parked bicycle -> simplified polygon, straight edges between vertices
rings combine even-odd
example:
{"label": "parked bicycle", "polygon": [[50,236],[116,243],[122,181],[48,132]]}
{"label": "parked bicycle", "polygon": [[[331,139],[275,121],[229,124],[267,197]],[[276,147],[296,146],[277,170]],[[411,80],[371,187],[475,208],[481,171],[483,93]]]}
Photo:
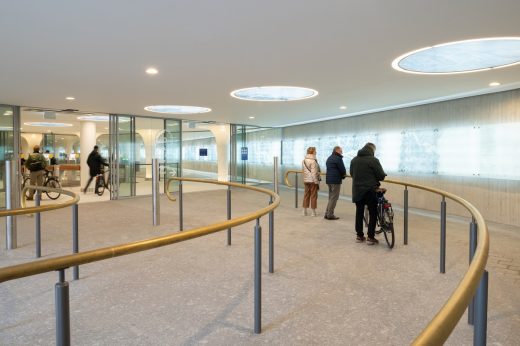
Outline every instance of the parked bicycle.
{"label": "parked bicycle", "polygon": [[[54,175],[52,171],[46,170],[45,173],[44,182],[43,186],[57,189],[61,189],[61,185],[58,178]],[[59,198],[61,194],[60,192],[49,191],[45,191],[45,193],[50,199],[55,200]],[[30,186],[30,176],[25,176],[22,185],[22,189],[26,186]],[[26,198],[29,198],[29,188],[26,192]]]}
{"label": "parked bicycle", "polygon": [[[110,186],[109,188],[110,180],[110,175],[109,170],[105,170],[96,176],[95,184],[95,188],[94,192],[99,196],[103,196],[105,189],[108,189],[110,192]],[[105,179],[105,178],[105,174],[107,174],[109,178]]]}
{"label": "parked bicycle", "polygon": [[[390,249],[393,248],[395,240],[394,237],[394,232],[393,219],[394,215],[391,203],[384,197],[385,192],[386,194],[386,189],[382,188],[378,188],[376,191],[377,201],[377,213],[376,226],[380,228],[375,230],[377,234],[383,233],[386,241]],[[368,226],[368,222],[369,214],[368,209],[369,208],[365,207],[364,220],[366,226]]]}

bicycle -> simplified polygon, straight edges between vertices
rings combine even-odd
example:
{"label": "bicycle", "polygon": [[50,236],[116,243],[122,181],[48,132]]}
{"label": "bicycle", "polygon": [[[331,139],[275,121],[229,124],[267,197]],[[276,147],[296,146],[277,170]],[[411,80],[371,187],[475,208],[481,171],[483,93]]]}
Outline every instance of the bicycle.
{"label": "bicycle", "polygon": [[105,188],[110,190],[109,186],[110,182],[110,175],[108,175],[108,179],[105,180],[105,174],[110,172],[107,170],[102,172],[96,176],[95,185],[95,192],[98,196],[102,196],[104,194]]}
{"label": "bicycle", "polygon": [[[383,233],[389,248],[392,249],[395,241],[393,221],[394,214],[391,203],[387,200],[384,196],[386,189],[382,188],[376,188],[377,204],[377,211],[376,226],[379,227],[379,230],[376,229],[376,234]],[[369,216],[368,208],[365,206],[364,220],[366,228],[368,226],[368,222]]]}
{"label": "bicycle", "polygon": [[[44,187],[48,187],[56,189],[61,189],[61,185],[57,177],[55,177],[52,171],[46,170],[45,171],[44,183],[43,185]],[[55,200],[59,198],[61,194],[60,192],[50,191],[45,191],[45,193],[50,199]],[[22,189],[26,186],[30,185],[30,176],[25,176],[25,177],[22,184]],[[29,192],[29,188],[26,192],[26,198],[30,197]]]}

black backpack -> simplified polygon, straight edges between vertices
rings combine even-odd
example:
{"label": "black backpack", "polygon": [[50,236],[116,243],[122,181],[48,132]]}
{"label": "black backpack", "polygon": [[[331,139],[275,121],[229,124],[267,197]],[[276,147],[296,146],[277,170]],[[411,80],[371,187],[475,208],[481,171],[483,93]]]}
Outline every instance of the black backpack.
{"label": "black backpack", "polygon": [[44,169],[43,165],[41,161],[35,161],[30,163],[29,164],[29,170],[32,172],[36,171],[40,171]]}

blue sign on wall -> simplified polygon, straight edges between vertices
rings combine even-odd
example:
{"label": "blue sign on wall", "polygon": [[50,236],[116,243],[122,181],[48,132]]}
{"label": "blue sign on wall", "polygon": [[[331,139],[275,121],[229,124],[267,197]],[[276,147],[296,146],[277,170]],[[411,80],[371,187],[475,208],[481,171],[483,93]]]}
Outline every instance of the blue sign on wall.
{"label": "blue sign on wall", "polygon": [[248,160],[248,147],[241,147],[241,160]]}
{"label": "blue sign on wall", "polygon": [[199,156],[208,156],[208,149],[206,148],[199,148]]}

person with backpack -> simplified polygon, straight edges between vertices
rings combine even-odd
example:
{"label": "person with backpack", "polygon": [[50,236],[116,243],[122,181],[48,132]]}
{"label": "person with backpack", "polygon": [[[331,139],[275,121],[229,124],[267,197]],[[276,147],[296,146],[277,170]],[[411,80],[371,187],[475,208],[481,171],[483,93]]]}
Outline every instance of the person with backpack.
{"label": "person with backpack", "polygon": [[317,195],[319,188],[319,183],[321,179],[320,174],[320,168],[316,158],[316,147],[309,147],[307,150],[307,154],[302,162],[303,176],[305,191],[304,189],[303,206],[303,216],[307,216],[307,210],[310,204],[312,211],[312,216],[317,216],[316,210],[317,206]]}
{"label": "person with backpack", "polygon": [[[40,148],[38,144],[33,147],[33,153],[29,154],[28,158],[25,162],[25,166],[30,172],[30,185],[37,186],[43,186],[44,181],[45,169],[47,165],[45,157],[39,152]],[[26,200],[33,200],[35,189],[29,189],[29,194]]]}
{"label": "person with backpack", "polygon": [[92,180],[99,174],[103,173],[103,166],[109,166],[99,153],[99,146],[95,145],[92,152],[89,155],[87,159],[87,164],[89,167],[89,173],[90,177],[84,189],[81,190],[86,193],[89,186]]}

